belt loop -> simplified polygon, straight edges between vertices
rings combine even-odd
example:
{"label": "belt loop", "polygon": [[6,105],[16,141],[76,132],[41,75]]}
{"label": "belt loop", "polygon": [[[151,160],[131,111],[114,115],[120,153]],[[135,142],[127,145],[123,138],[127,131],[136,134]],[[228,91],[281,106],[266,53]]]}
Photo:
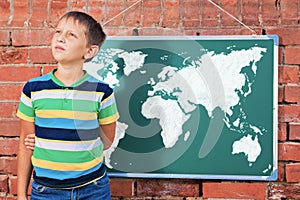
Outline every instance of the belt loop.
{"label": "belt loop", "polygon": [[77,200],[77,192],[76,188],[72,188],[71,193],[71,200]]}

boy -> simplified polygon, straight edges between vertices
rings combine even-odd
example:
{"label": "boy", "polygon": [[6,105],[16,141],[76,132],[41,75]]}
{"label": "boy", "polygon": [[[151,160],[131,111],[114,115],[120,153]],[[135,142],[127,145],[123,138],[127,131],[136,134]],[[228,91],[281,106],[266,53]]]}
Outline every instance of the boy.
{"label": "boy", "polygon": [[[27,200],[27,191],[33,167],[33,178],[31,199],[44,200],[84,199],[93,200],[97,199],[102,200],[110,199],[110,193],[109,182],[103,162],[103,150],[109,148],[114,138],[118,114],[113,91],[108,85],[95,79],[86,73],[82,68],[84,62],[93,58],[98,52],[106,37],[100,25],[90,16],[84,13],[74,11],[66,14],[60,19],[51,42],[52,53],[57,63],[57,68],[50,73],[30,80],[24,86],[17,115],[21,120],[21,130],[18,154],[18,200]],[[35,146],[33,152],[25,147],[24,141],[27,135],[35,133]]]}

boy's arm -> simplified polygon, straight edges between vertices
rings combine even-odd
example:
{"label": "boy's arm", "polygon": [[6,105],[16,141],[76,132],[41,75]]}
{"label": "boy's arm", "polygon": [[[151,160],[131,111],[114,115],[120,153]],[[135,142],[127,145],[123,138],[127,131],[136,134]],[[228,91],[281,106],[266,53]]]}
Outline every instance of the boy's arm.
{"label": "boy's arm", "polygon": [[113,123],[102,125],[100,127],[100,137],[104,145],[104,150],[108,149],[112,144],[115,136],[116,126],[116,122],[113,122]]}
{"label": "boy's arm", "polygon": [[17,170],[18,180],[17,178],[18,187],[17,191],[18,195],[18,200],[27,200],[27,193],[30,180],[32,172],[32,166],[31,162],[32,150],[26,148],[25,143],[25,139],[28,134],[31,134],[35,132],[34,127],[34,122],[30,122],[22,120],[21,121],[21,130],[18,149],[18,154],[17,158],[18,158]]}

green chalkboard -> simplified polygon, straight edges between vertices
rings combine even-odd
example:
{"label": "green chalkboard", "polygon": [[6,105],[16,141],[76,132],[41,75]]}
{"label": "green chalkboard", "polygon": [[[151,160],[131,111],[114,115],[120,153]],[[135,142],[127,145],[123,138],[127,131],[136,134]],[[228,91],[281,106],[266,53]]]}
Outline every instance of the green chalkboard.
{"label": "green chalkboard", "polygon": [[105,152],[105,160],[110,176],[119,177],[180,178],[209,179],[254,180],[277,180],[277,84],[278,38],[275,34],[266,36],[218,36],[196,37],[147,37],[143,36],[127,37],[109,37],[95,58],[84,66],[89,73],[99,79],[110,84],[114,89],[120,116],[117,125],[117,132],[113,146]]}

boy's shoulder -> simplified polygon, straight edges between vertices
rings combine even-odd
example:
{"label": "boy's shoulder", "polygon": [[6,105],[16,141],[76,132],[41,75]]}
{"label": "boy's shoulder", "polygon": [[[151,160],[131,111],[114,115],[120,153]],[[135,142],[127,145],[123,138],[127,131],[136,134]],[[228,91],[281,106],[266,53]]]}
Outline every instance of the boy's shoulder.
{"label": "boy's shoulder", "polygon": [[112,93],[113,91],[112,87],[106,82],[103,81],[96,78],[89,74],[88,74],[89,76],[87,80],[88,84],[89,82],[90,84],[97,92],[101,92]]}
{"label": "boy's shoulder", "polygon": [[51,80],[51,78],[50,74],[46,74],[41,76],[32,78],[28,80],[25,84],[23,88],[23,92],[29,95],[30,92],[34,91],[38,91],[45,88],[47,88],[52,84],[49,84],[49,80]]}
{"label": "boy's shoulder", "polygon": [[88,75],[88,80],[87,78],[88,82],[93,83],[99,84],[102,85],[109,87],[109,84],[101,80],[100,80],[89,74]]}
{"label": "boy's shoulder", "polygon": [[29,83],[32,82],[47,81],[51,79],[51,76],[49,72],[48,74],[47,74],[37,77],[32,78],[28,80]]}

